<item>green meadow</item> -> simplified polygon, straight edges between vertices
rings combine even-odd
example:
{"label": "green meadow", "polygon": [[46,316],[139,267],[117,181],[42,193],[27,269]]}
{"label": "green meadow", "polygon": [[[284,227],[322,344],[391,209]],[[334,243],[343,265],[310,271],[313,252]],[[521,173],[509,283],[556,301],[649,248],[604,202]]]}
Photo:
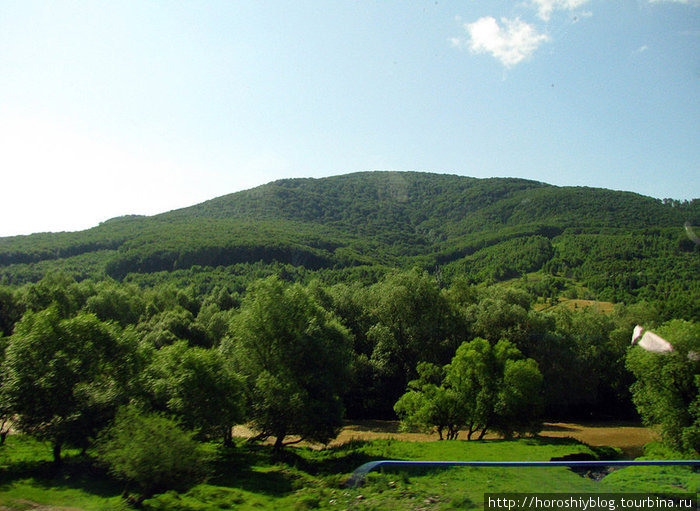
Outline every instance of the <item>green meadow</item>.
{"label": "green meadow", "polygon": [[[597,459],[613,459],[621,454],[615,448],[591,447],[572,439],[534,437],[512,440],[410,442],[394,440],[357,441],[329,449],[289,448],[276,455],[271,446],[248,444],[240,440],[232,449],[209,444],[210,458],[207,479],[199,484],[155,495],[140,504],[146,510],[196,511],[281,509],[351,509],[364,510],[409,509],[435,510],[483,508],[484,492],[700,492],[700,475],[685,467],[633,467],[616,470],[605,476],[580,474],[566,468],[494,468],[406,469],[368,474],[363,485],[356,488],[346,488],[346,481],[353,470],[365,462],[379,459],[428,460],[538,461],[574,454],[587,454]],[[67,450],[64,466],[56,470],[51,463],[51,451],[48,445],[20,435],[11,435],[0,449],[0,510],[44,509],[93,510],[124,510],[134,508],[120,496],[126,487],[94,462],[90,452]],[[663,457],[670,453],[652,444],[648,453],[651,457]]]}

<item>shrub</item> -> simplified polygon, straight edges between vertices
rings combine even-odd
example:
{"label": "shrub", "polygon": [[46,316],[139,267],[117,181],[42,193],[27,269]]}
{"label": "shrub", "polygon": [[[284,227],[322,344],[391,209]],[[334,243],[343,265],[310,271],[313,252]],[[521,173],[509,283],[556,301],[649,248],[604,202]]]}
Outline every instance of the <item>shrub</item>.
{"label": "shrub", "polygon": [[97,446],[99,459],[108,466],[111,473],[118,478],[137,485],[143,496],[150,496],[157,490],[182,487],[200,482],[206,474],[207,457],[201,444],[194,439],[194,432],[184,430],[172,419],[153,413],[142,413],[134,407],[120,409],[112,426],[101,434]]}

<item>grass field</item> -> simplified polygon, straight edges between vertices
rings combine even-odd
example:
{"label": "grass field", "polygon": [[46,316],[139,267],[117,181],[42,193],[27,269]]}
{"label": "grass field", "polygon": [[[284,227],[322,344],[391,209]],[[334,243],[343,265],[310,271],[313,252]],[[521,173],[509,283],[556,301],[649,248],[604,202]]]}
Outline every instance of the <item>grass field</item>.
{"label": "grass field", "polygon": [[[611,459],[623,455],[620,449],[585,445],[575,439],[544,436],[509,441],[492,439],[479,442],[451,441],[411,441],[394,439],[356,440],[324,449],[302,447],[289,449],[280,457],[275,456],[269,446],[240,444],[232,449],[211,448],[215,455],[207,481],[187,489],[159,494],[144,502],[144,509],[181,511],[190,510],[209,511],[229,509],[255,510],[266,509],[346,509],[369,510],[400,509],[430,510],[482,508],[484,492],[605,492],[700,491],[700,476],[686,468],[633,467],[615,471],[600,480],[585,477],[565,468],[489,468],[415,469],[369,474],[364,485],[353,489],[343,487],[348,475],[361,464],[378,459],[431,460],[544,460],[582,452],[600,459]],[[77,452],[68,450],[65,467],[57,471],[51,466],[49,445],[14,434],[0,450],[0,511],[18,510],[61,511],[130,510],[121,496],[124,486]],[[557,424],[545,429],[544,434],[596,434],[614,440],[613,428]],[[372,422],[353,426],[352,434],[371,429]],[[402,435],[384,424],[384,431],[374,433]],[[620,426],[620,437],[629,435],[629,426]],[[651,452],[651,456],[664,457],[664,452]]]}
{"label": "grass field", "polygon": [[541,303],[536,304],[534,308],[539,311],[552,311],[559,308],[563,308],[571,310],[582,310],[588,308],[608,314],[612,312],[614,308],[614,304],[611,302],[605,302],[593,300],[579,299],[571,299],[560,297],[555,304]]}
{"label": "grass field", "polygon": [[[592,446],[612,446],[620,449],[624,459],[633,459],[642,455],[644,445],[650,442],[659,440],[659,436],[651,430],[636,423],[617,422],[613,423],[545,423],[539,436],[555,438],[572,438]],[[399,421],[364,420],[360,421],[348,422],[336,438],[328,446],[335,447],[354,441],[363,441],[385,439],[419,442],[438,440],[437,434],[401,431]],[[253,431],[244,426],[237,426],[234,430],[234,435],[245,438],[253,436]],[[487,434],[485,438],[489,440],[497,439],[497,435]],[[321,448],[325,446],[302,444],[308,447]],[[466,432],[461,432],[459,438],[466,439]],[[269,440],[270,445],[275,440]]]}

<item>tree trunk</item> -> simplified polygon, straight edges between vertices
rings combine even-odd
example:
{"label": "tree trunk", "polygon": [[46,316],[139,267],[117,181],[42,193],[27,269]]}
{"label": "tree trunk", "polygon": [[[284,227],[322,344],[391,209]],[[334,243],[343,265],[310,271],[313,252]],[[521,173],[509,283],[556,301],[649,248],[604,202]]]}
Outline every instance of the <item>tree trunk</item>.
{"label": "tree trunk", "polygon": [[0,432],[0,445],[4,445],[8,432],[9,431],[4,431]]}
{"label": "tree trunk", "polygon": [[270,433],[264,431],[253,437],[248,438],[245,443],[250,443],[259,441],[263,441],[267,439],[270,435]]}
{"label": "tree trunk", "polygon": [[474,432],[475,432],[477,428],[475,427],[473,423],[470,423],[468,427],[467,440],[470,441]]}
{"label": "tree trunk", "polygon": [[230,427],[226,427],[224,431],[224,435],[223,442],[224,447],[231,447],[233,446],[232,433],[232,428]]}
{"label": "tree trunk", "polygon": [[53,446],[53,462],[55,466],[59,466],[62,464],[61,453],[61,444],[60,442],[56,442]]}
{"label": "tree trunk", "polygon": [[276,435],[276,438],[275,443],[273,447],[273,451],[276,452],[281,452],[284,444],[283,443],[284,437],[286,436],[285,432],[280,434]]}
{"label": "tree trunk", "polygon": [[479,435],[478,440],[482,440],[485,435],[487,430],[488,424],[484,426]]}

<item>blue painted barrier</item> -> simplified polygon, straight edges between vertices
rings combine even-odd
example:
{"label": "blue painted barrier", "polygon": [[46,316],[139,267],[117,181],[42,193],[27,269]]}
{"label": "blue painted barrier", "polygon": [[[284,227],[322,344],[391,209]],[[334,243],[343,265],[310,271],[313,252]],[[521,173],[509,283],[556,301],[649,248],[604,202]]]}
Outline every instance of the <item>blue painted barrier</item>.
{"label": "blue painted barrier", "polygon": [[380,460],[363,464],[352,473],[346,484],[349,487],[355,487],[361,484],[368,472],[383,466],[400,467],[404,466],[421,467],[440,467],[459,466],[482,467],[557,467],[562,466],[571,468],[578,467],[637,466],[700,466],[700,460],[640,460],[624,461],[620,460],[612,461],[412,461],[390,460]]}

